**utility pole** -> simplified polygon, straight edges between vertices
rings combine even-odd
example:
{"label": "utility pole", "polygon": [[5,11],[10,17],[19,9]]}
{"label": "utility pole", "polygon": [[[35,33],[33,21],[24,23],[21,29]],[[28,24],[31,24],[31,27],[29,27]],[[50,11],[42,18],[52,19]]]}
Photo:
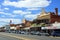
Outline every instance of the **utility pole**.
{"label": "utility pole", "polygon": [[9,25],[9,32],[11,32],[10,28],[11,26],[12,20],[10,20]]}

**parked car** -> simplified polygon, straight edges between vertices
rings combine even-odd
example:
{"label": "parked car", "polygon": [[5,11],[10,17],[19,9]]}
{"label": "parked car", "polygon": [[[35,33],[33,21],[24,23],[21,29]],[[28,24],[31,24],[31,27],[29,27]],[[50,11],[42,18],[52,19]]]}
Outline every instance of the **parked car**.
{"label": "parked car", "polygon": [[15,33],[15,31],[11,31],[11,33]]}
{"label": "parked car", "polygon": [[40,33],[40,36],[49,36],[49,34],[47,33],[42,32],[44,33]]}
{"label": "parked car", "polygon": [[31,33],[28,32],[23,33],[27,35]]}
{"label": "parked car", "polygon": [[30,34],[33,35],[35,34],[35,31],[31,31]]}
{"label": "parked car", "polygon": [[60,36],[60,30],[56,30],[52,32],[51,35],[55,37],[56,36]]}
{"label": "parked car", "polygon": [[32,31],[31,34],[34,35],[45,36],[49,36],[49,34],[44,32],[34,31]]}
{"label": "parked car", "polygon": [[37,31],[37,32],[32,33],[35,35],[40,35],[41,32]]}
{"label": "parked car", "polygon": [[23,31],[21,31],[21,34],[25,34],[25,32]]}
{"label": "parked car", "polygon": [[40,35],[41,32],[37,31],[31,31],[30,34],[35,35]]}

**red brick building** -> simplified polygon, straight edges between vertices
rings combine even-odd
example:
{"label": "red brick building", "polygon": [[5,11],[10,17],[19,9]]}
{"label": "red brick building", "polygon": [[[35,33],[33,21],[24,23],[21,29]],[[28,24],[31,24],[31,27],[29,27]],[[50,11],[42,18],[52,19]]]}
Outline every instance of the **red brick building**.
{"label": "red brick building", "polygon": [[55,8],[55,12],[45,12],[44,8],[43,10],[42,8],[42,13],[41,11],[40,16],[39,14],[35,20],[32,21],[35,23],[39,23],[37,24],[41,23],[45,23],[48,24],[53,23],[57,21],[58,22],[60,22],[60,15],[58,15],[58,8]]}
{"label": "red brick building", "polygon": [[25,27],[30,27],[32,23],[32,21],[29,21],[25,19],[22,20],[24,21],[22,21]]}

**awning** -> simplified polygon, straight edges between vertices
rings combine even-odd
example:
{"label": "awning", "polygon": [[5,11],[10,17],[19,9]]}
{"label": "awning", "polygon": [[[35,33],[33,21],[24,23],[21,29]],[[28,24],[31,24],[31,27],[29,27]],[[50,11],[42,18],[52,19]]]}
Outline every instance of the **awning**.
{"label": "awning", "polygon": [[41,27],[41,29],[60,29],[60,26],[51,26],[49,27]]}
{"label": "awning", "polygon": [[10,29],[12,29],[16,30],[16,27],[10,27]]}
{"label": "awning", "polygon": [[27,30],[31,28],[29,27],[25,27],[27,28],[23,28]]}

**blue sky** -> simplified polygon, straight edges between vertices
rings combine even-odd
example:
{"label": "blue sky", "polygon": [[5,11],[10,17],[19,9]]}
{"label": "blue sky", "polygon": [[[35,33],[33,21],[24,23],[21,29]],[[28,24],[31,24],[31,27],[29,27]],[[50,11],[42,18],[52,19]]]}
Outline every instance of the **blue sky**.
{"label": "blue sky", "polygon": [[60,3],[59,5],[60,0],[0,0],[0,26],[4,25],[9,24],[9,21],[12,20],[12,24],[13,23],[17,24],[22,22],[22,18],[23,20],[24,18],[28,20],[32,20],[36,18],[37,16],[38,15],[39,15],[41,11],[41,7],[42,9],[44,7],[46,12],[55,12],[54,8],[58,8],[59,10],[59,14],[60,12]]}

